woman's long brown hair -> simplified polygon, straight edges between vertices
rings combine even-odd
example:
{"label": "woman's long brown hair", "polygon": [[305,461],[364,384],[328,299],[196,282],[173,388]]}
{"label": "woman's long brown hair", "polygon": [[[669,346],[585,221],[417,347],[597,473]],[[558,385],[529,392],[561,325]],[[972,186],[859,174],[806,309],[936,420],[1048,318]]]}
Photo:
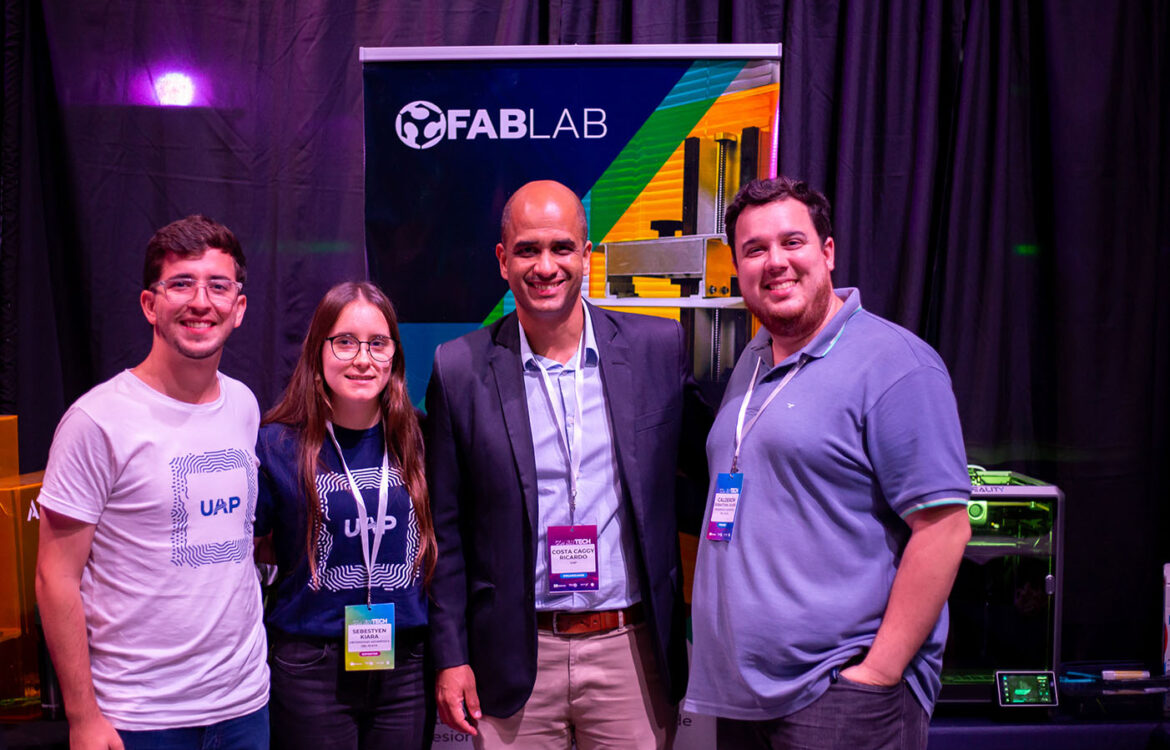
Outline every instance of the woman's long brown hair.
{"label": "woman's long brown hair", "polygon": [[305,546],[312,582],[317,583],[317,537],[322,522],[320,500],[315,481],[317,472],[322,465],[320,454],[331,410],[328,392],[323,373],[322,357],[326,338],[344,308],[353,301],[364,300],[382,311],[395,346],[389,381],[380,398],[380,409],[387,450],[398,462],[412,503],[420,534],[419,548],[414,563],[415,571],[424,570],[424,583],[429,584],[435,565],[436,545],[425,476],[422,438],[416,411],[410,402],[405,383],[405,364],[396,314],[388,297],[374,284],[362,281],[342,283],[330,288],[316,308],[294,372],[279,402],[264,415],[263,423],[284,423],[299,431],[297,451],[298,474],[307,506],[307,524]]}

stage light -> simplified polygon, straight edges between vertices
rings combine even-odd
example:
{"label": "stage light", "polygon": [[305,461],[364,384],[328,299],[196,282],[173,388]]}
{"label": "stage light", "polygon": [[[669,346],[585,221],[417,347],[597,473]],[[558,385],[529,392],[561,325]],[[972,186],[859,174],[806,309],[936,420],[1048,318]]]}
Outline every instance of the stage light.
{"label": "stage light", "polygon": [[195,86],[191,77],[181,72],[169,72],[159,77],[154,84],[154,90],[158,103],[165,106],[190,106],[195,98]]}

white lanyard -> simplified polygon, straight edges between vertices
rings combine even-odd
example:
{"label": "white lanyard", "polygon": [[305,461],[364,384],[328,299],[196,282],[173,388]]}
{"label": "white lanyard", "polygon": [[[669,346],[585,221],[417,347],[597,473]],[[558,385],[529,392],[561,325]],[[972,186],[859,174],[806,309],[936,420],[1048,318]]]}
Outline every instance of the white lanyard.
{"label": "white lanyard", "polygon": [[381,478],[379,485],[377,514],[374,527],[372,549],[368,534],[368,514],[362,497],[335,435],[332,422],[326,421],[326,427],[335,447],[356,505],[360,532],[361,547],[367,575],[367,607],[372,605],[372,575],[383,535],[388,503],[389,469],[388,450],[385,446],[385,438],[383,437],[384,450],[383,454]]}
{"label": "white lanyard", "polygon": [[571,421],[571,441],[566,435],[567,429],[562,424],[553,394],[553,386],[550,376],[538,357],[533,353],[533,359],[540,371],[545,392],[548,397],[553,417],[556,423],[558,435],[569,456],[570,467],[569,486],[570,526],[575,525],[575,510],[581,463],[583,436],[581,421],[583,413],[583,369],[585,361],[585,332],[583,328],[581,335],[581,341],[577,365],[574,371],[574,386],[576,409],[576,418]]}
{"label": "white lanyard", "polygon": [[759,410],[745,426],[745,418],[747,409],[753,394],[762,358],[758,358],[749,386],[738,413],[736,428],[735,444],[731,469],[731,473],[736,473],[738,469],[738,461],[743,439],[756,423],[765,410],[785,386],[790,382],[809,359],[808,355],[803,354],[780,381],[761,406]]}

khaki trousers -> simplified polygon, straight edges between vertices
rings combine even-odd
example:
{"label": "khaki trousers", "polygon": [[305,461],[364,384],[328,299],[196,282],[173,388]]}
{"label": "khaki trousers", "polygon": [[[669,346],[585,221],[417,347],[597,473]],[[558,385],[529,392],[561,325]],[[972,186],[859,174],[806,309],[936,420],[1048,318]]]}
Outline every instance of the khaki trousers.
{"label": "khaki trousers", "polygon": [[[544,630],[538,631],[538,669],[532,695],[522,709],[507,719],[485,716],[479,721],[474,746],[480,750],[507,748],[566,750],[575,739],[578,750],[622,749],[659,749],[671,747],[677,726],[677,708],[666,701],[666,691],[658,673],[648,626],[643,623],[595,635],[558,636]],[[491,675],[477,675],[478,680],[491,680]]]}

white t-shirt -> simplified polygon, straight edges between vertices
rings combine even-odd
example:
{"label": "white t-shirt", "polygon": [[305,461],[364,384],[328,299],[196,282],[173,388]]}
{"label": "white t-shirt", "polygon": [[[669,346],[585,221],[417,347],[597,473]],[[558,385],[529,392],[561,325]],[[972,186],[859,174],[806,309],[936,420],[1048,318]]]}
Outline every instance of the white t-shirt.
{"label": "white t-shirt", "polygon": [[118,729],[151,730],[212,724],[260,710],[267,702],[269,679],[260,590],[252,556],[258,466],[254,451],[259,419],[257,400],[245,385],[219,373],[220,397],[212,403],[192,404],[170,399],[125,371],[87,392],[66,412],[55,433],[38,502],[47,509],[96,526],[90,558],[80,581],[98,707]]}

